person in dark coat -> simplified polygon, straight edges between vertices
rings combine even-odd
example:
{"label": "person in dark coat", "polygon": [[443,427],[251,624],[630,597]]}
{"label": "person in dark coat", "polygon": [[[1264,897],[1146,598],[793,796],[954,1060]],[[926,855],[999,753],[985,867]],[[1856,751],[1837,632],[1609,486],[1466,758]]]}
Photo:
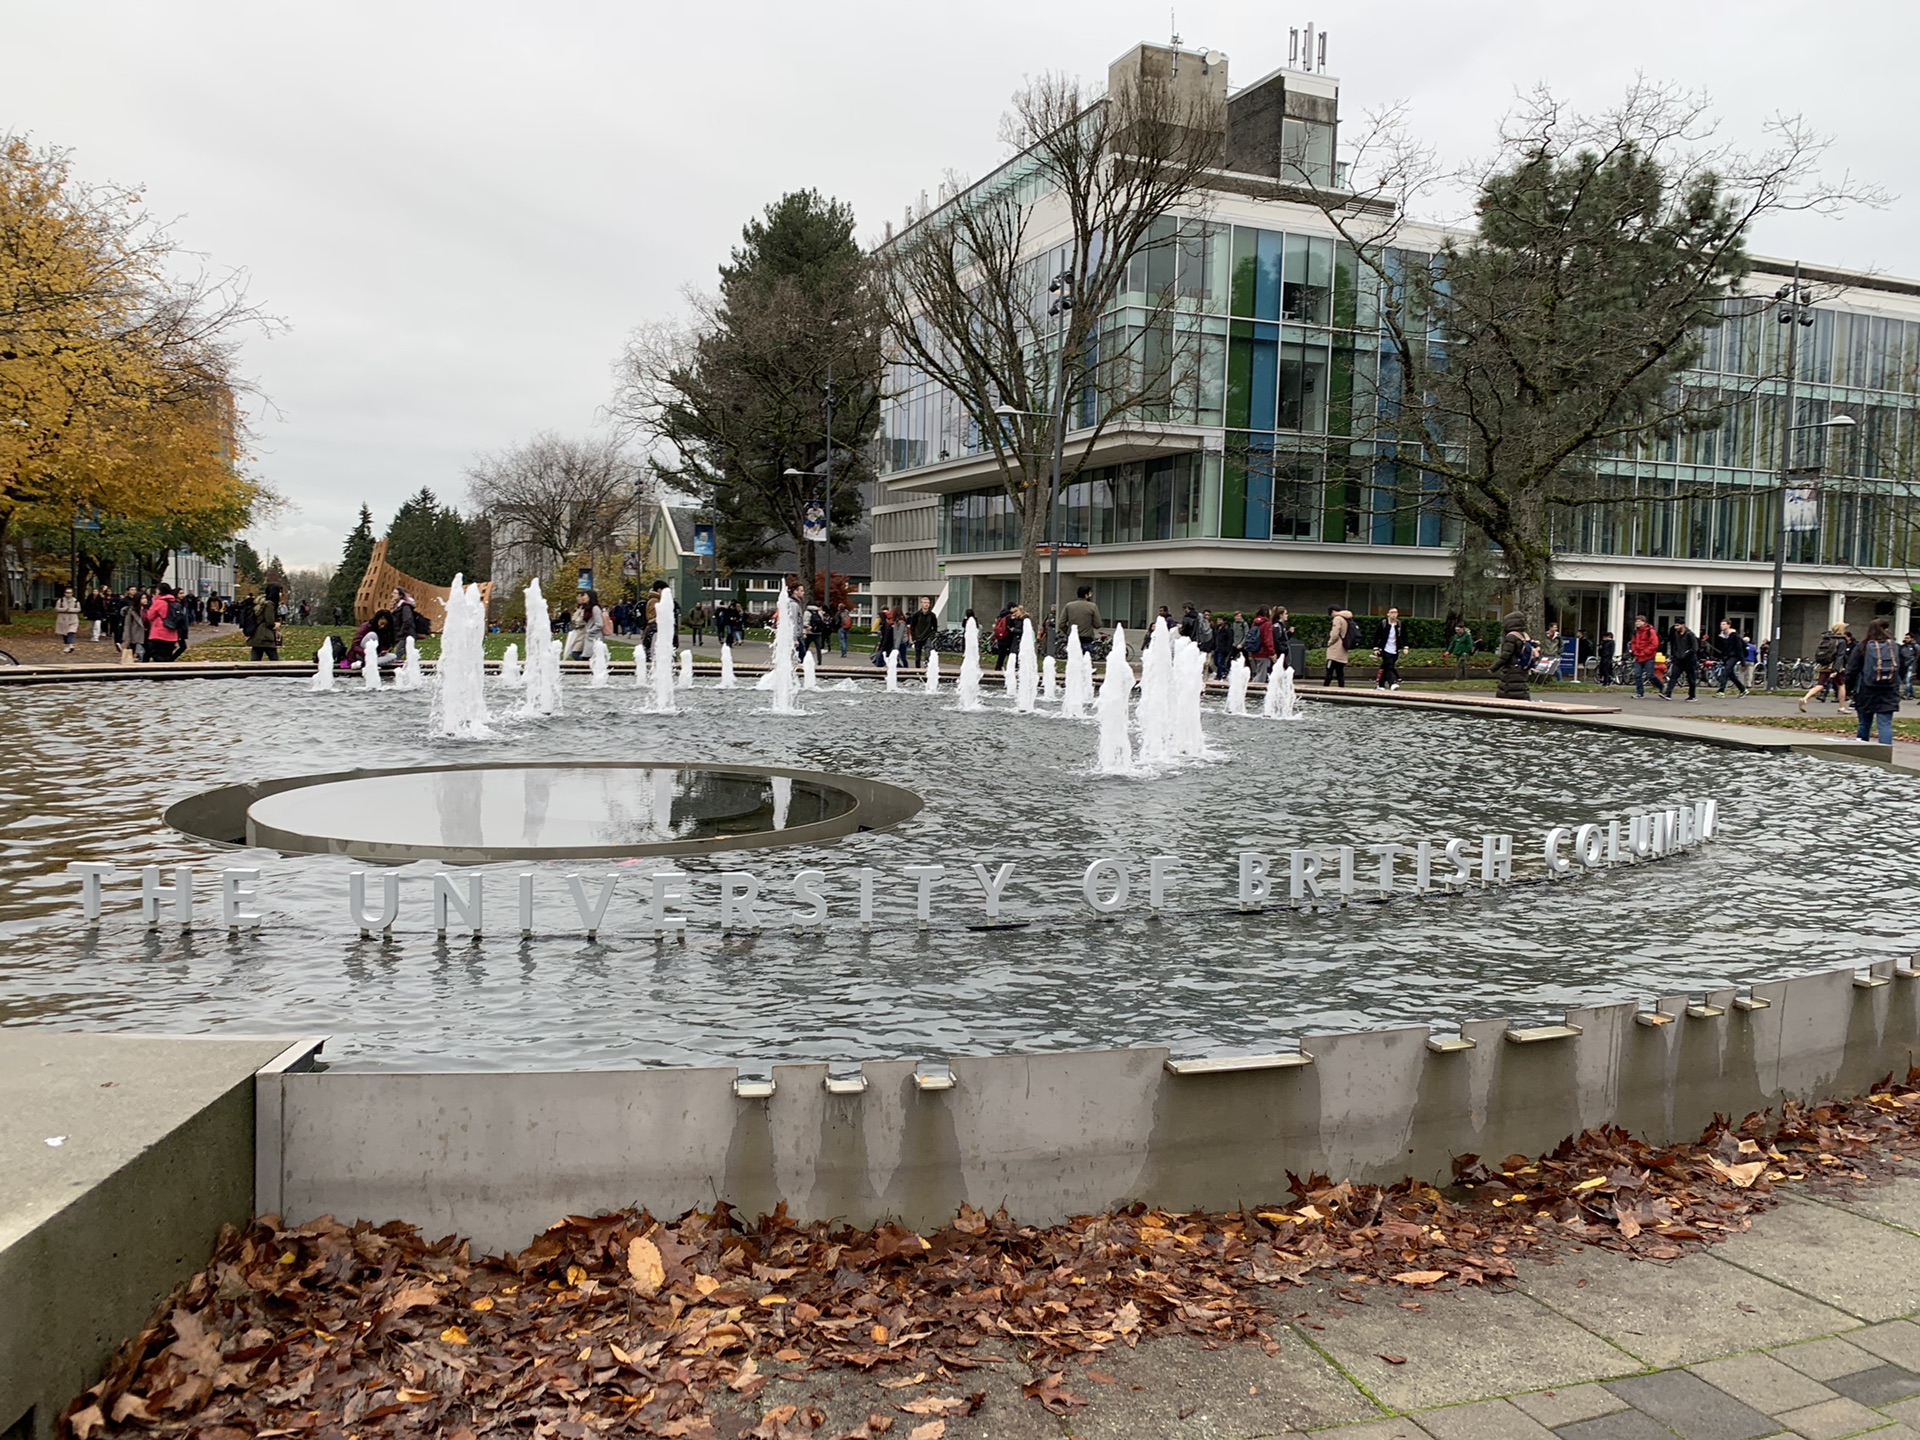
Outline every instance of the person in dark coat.
{"label": "person in dark coat", "polygon": [[1864,639],[1852,649],[1846,673],[1846,689],[1852,696],[1858,721],[1857,740],[1867,742],[1877,727],[1878,743],[1891,746],[1893,742],[1892,716],[1900,709],[1900,674],[1898,648],[1892,640],[1890,621],[1877,617],[1869,623]]}
{"label": "person in dark coat", "polygon": [[1700,651],[1698,638],[1684,623],[1676,622],[1670,629],[1667,643],[1668,671],[1665,686],[1661,693],[1663,699],[1670,701],[1676,684],[1683,674],[1687,681],[1689,702],[1696,701]]}
{"label": "person in dark coat", "polygon": [[1516,610],[1504,616],[1502,622],[1503,636],[1491,667],[1497,678],[1497,697],[1503,700],[1530,701],[1528,678],[1532,659],[1537,652],[1537,647],[1526,632],[1524,616]]}

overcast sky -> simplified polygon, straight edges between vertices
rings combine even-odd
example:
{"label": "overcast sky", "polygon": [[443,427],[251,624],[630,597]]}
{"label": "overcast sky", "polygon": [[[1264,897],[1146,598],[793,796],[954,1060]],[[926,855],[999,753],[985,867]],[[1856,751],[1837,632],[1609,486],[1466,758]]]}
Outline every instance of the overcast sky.
{"label": "overcast sky", "polygon": [[[1168,8],[1135,0],[973,0],[962,6],[822,1],[441,3],[0,0],[0,128],[73,149],[82,176],[141,183],[188,247],[249,272],[252,296],[291,328],[247,346],[246,364],[275,407],[258,417],[260,471],[294,506],[255,541],[295,565],[333,561],[362,499],[381,523],[421,484],[460,504],[469,459],[547,428],[578,433],[596,425],[623,336],[636,322],[677,312],[682,285],[708,286],[745,219],[784,191],[812,186],[852,202],[869,236],[950,168],[977,177],[1000,159],[996,121],[1024,76],[1057,69],[1100,81],[1109,61],[1138,41],[1169,38]],[[1177,9],[1184,43],[1226,52],[1236,84],[1284,63],[1289,26],[1323,25],[1346,116],[1404,99],[1424,136],[1461,161],[1485,150],[1517,91],[1541,82],[1591,107],[1617,96],[1637,72],[1710,91],[1727,135],[1756,146],[1769,113],[1798,111],[1835,139],[1832,160],[1893,192],[1889,207],[1836,220],[1780,218],[1755,238],[1761,252],[1920,277],[1920,148],[1912,140],[1913,55],[1920,52],[1920,5],[1911,0],[1842,0],[1819,7],[1765,0],[1561,0],[1548,6],[1469,0],[1443,5],[1357,0],[1280,15],[1270,4],[1221,0]]]}

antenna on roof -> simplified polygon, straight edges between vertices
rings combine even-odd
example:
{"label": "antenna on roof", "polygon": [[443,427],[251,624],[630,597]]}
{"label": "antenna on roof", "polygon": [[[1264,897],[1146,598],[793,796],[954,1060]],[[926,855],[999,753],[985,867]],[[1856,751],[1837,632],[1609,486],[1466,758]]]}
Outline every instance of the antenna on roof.
{"label": "antenna on roof", "polygon": [[1298,28],[1290,28],[1289,32],[1290,40],[1289,65],[1297,67],[1300,63],[1300,32]]}
{"label": "antenna on roof", "polygon": [[1176,51],[1181,44],[1181,38],[1177,26],[1177,12],[1170,8],[1170,44]]}

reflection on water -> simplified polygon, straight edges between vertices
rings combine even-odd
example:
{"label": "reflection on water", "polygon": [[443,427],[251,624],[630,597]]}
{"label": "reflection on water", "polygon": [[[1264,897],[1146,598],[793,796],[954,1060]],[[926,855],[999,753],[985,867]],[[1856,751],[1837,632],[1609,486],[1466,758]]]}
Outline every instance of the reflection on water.
{"label": "reflection on water", "polygon": [[249,807],[248,839],[268,844],[277,836],[441,850],[602,849],[748,835],[825,821],[846,813],[855,803],[848,793],[794,778],[638,765],[631,767],[562,767],[439,770],[352,778],[271,794]]}
{"label": "reflection on water", "polygon": [[[808,696],[814,715],[772,720],[756,692],[684,692],[679,716],[632,715],[632,692],[570,690],[567,718],[521,724],[496,743],[462,746],[425,739],[428,692],[305,694],[302,681],[184,682],[8,691],[0,733],[10,759],[0,786],[0,1021],[163,1031],[329,1033],[336,1062],[401,1068],[677,1064],[1167,1043],[1183,1051],[1265,1049],[1300,1033],[1486,1015],[1540,1016],[1580,1000],[1669,993],[1908,953],[1920,914],[1920,782],[1901,772],[1446,715],[1312,706],[1303,725],[1206,715],[1208,740],[1225,758],[1155,782],[1092,777],[1095,727],[995,708],[964,716],[921,693]],[[401,870],[401,921],[392,942],[360,941],[346,911],[349,859],[225,851],[168,832],[155,817],[172,799],[231,780],[384,765],[572,759],[656,765],[748,763],[863,774],[919,791],[927,808],[899,829],[805,847],[671,861],[691,876],[693,929],[684,944],[655,946],[644,925],[647,877],[668,862],[524,862],[482,867],[496,937],[438,943],[429,920],[429,863]],[[1235,915],[1235,851],[1514,831],[1525,855],[1543,830],[1688,797],[1718,797],[1723,838],[1697,855],[1567,882],[1310,915]],[[68,860],[258,866],[268,927],[258,939],[141,928],[135,876],[116,877],[98,933],[81,928]],[[1094,922],[1079,899],[1081,870],[1104,854],[1178,856],[1169,918]],[[824,869],[836,917],[852,917],[860,866],[878,869],[877,927],[864,935],[850,918],[802,935],[780,921],[795,872]],[[507,780],[511,810],[548,844],[568,821],[564,785],[529,770]],[[722,936],[714,926],[718,871],[742,869],[760,878],[762,931]],[[1029,928],[984,932],[972,861],[1015,863],[1003,910]],[[369,799],[376,824],[444,824],[472,801],[405,801],[392,790]],[[585,940],[566,875],[583,871],[590,905],[607,870],[620,876],[596,944]],[[914,886],[902,866],[944,864],[929,931],[913,926]],[[509,926],[521,871],[536,875],[536,939]],[[128,764],[116,736],[164,736],[165,767]],[[657,825],[659,796],[647,783],[620,823]],[[202,875],[202,924],[215,914],[212,874]],[[768,785],[759,798],[771,825],[778,801]]]}

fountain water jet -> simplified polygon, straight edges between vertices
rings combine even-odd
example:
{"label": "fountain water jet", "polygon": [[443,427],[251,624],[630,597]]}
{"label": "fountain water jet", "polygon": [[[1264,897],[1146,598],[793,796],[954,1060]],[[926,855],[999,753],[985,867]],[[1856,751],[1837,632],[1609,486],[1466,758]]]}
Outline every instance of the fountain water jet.
{"label": "fountain water jet", "polygon": [[694,682],[693,656],[690,649],[683,649],[680,653],[680,662],[678,684],[679,689],[692,689]]}
{"label": "fountain water jet", "polygon": [[1043,701],[1052,702],[1056,697],[1056,663],[1054,655],[1048,654],[1042,661],[1040,689],[1040,697]]}
{"label": "fountain water jet", "polygon": [[378,690],[382,687],[379,671],[377,638],[375,632],[369,630],[361,644],[363,680],[364,688],[368,690]]}
{"label": "fountain water jet", "polygon": [[813,690],[818,688],[817,665],[816,654],[810,645],[804,653],[802,665],[802,690]]}
{"label": "fountain water jet", "polygon": [[885,690],[890,693],[897,693],[900,689],[898,677],[898,650],[889,649],[885,655]]}
{"label": "fountain water jet", "polygon": [[1083,718],[1088,707],[1094,701],[1094,679],[1092,661],[1081,642],[1077,625],[1071,625],[1068,632],[1066,669],[1062,699],[1061,714],[1063,718],[1077,719]]}
{"label": "fountain water jet", "polygon": [[1031,618],[1022,620],[1022,630],[1018,650],[1018,672],[1014,682],[1017,713],[1033,713],[1036,704],[1039,680],[1035,634]]}
{"label": "fountain water jet", "polygon": [[736,680],[733,663],[732,646],[723,642],[720,648],[720,675],[716,689],[736,689]]}
{"label": "fountain water jet", "polygon": [[980,693],[982,670],[979,653],[979,629],[977,619],[969,617],[965,623],[963,655],[956,688],[958,709],[962,711],[977,711],[982,708]]}
{"label": "fountain water jet", "polygon": [[456,575],[450,589],[442,635],[441,655],[435,671],[431,726],[434,735],[461,740],[485,740],[493,737],[486,697],[485,657],[486,607],[478,585],[463,585],[463,576]]}
{"label": "fountain water jet", "polygon": [[543,643],[539,637],[551,635],[551,617],[537,577],[526,586],[525,599],[528,650],[524,681],[525,696],[518,712],[524,716],[549,716],[561,713],[563,706],[561,693],[558,645]]}
{"label": "fountain water jet", "polygon": [[803,713],[794,702],[796,686],[795,656],[799,606],[791,597],[783,594],[776,600],[776,628],[771,648],[769,673],[756,687],[770,690],[773,696],[772,711],[776,714],[794,715]]}
{"label": "fountain water jet", "polygon": [[332,644],[330,639],[320,645],[317,652],[317,667],[310,683],[310,690],[314,693],[324,693],[333,691],[335,683]]}
{"label": "fountain water jet", "polygon": [[509,643],[505,650],[498,674],[499,683],[506,688],[520,688],[524,683],[517,643]]}
{"label": "fountain water jet", "polygon": [[1098,695],[1099,737],[1097,772],[1110,775],[1127,775],[1135,773],[1129,728],[1128,711],[1134,680],[1133,672],[1125,657],[1124,626],[1115,626],[1113,645],[1107,658],[1105,678]]}
{"label": "fountain water jet", "polygon": [[[1173,637],[1164,620],[1156,617],[1143,655],[1139,679],[1140,696],[1136,710],[1136,719],[1139,732],[1139,761],[1149,765],[1164,764],[1174,758],[1174,692]],[[1104,711],[1105,690],[1102,697]]]}
{"label": "fountain water jet", "polygon": [[1283,661],[1271,672],[1261,710],[1262,717],[1286,720],[1299,720],[1304,718],[1297,701],[1294,684],[1294,672]]}
{"label": "fountain water jet", "polygon": [[600,689],[608,686],[610,657],[606,643],[597,637],[593,640],[590,658],[590,671],[589,688]]}
{"label": "fountain water jet", "polygon": [[655,611],[656,625],[650,669],[653,687],[653,703],[648,708],[649,712],[662,715],[676,713],[674,662],[674,598],[671,586],[659,589]]}
{"label": "fountain water jet", "polygon": [[1251,672],[1243,656],[1236,655],[1229,670],[1227,695],[1225,703],[1226,714],[1244,717],[1248,713],[1246,704]]}
{"label": "fountain water jet", "polygon": [[425,676],[421,666],[417,642],[414,636],[407,635],[403,652],[404,659],[396,674],[394,686],[396,690],[410,691],[422,688],[425,683]]}
{"label": "fountain water jet", "polygon": [[1171,694],[1169,744],[1170,753],[1179,757],[1202,757],[1207,751],[1202,719],[1202,699],[1204,694],[1206,656],[1196,643],[1184,637],[1177,637],[1174,643],[1173,666],[1173,688]]}
{"label": "fountain water jet", "polygon": [[929,649],[927,653],[924,675],[924,688],[929,695],[937,692],[940,684],[940,662],[937,650]]}

